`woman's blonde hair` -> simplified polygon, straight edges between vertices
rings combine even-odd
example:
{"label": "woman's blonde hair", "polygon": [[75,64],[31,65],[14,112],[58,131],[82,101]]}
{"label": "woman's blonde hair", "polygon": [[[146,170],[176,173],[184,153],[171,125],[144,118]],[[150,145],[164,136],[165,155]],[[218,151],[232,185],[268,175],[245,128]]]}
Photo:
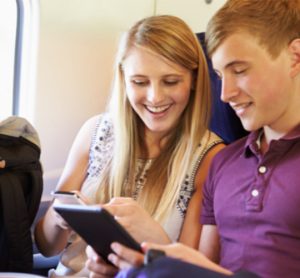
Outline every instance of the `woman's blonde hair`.
{"label": "woman's blonde hair", "polygon": [[196,36],[184,21],[174,16],[162,15],[149,17],[139,21],[123,36],[117,53],[115,75],[109,107],[109,113],[112,117],[114,137],[114,147],[111,159],[101,183],[99,195],[100,201],[105,202],[115,196],[132,196],[135,189],[135,172],[137,161],[144,148],[143,138],[141,138],[141,131],[144,125],[131,106],[127,97],[122,64],[132,47],[140,47],[145,48],[191,71],[193,75],[193,83],[189,101],[186,108],[180,118],[178,125],[171,133],[170,138],[161,154],[153,162],[147,174],[147,181],[137,200],[155,219],[162,221],[176,202],[182,182],[183,182],[194,153],[208,127],[210,108],[210,84],[207,66],[204,54]]}

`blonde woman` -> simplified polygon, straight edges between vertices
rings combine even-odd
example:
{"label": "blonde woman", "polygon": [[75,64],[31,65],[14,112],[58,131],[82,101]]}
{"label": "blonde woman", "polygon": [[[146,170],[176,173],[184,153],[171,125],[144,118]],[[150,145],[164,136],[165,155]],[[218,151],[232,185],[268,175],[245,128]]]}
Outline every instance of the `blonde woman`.
{"label": "blonde woman", "polygon": [[[109,105],[106,112],[87,121],[80,131],[71,149],[65,169],[57,187],[60,190],[78,190],[93,203],[105,205],[139,242],[147,240],[165,244],[176,240],[194,248],[198,247],[201,228],[199,223],[202,188],[212,158],[224,146],[221,139],[208,130],[210,107],[210,84],[207,66],[203,52],[196,37],[190,28],[180,18],[164,15],[145,18],[134,24],[121,40],[116,60],[114,82]],[[38,246],[41,252],[46,255],[54,255],[65,249],[72,233],[51,206],[44,217],[37,225],[35,233]],[[81,239],[75,236],[71,239],[71,243],[64,252],[59,266],[52,277],[66,275],[89,276],[84,266],[86,260],[85,245]],[[114,275],[118,269],[103,263],[103,275]]]}

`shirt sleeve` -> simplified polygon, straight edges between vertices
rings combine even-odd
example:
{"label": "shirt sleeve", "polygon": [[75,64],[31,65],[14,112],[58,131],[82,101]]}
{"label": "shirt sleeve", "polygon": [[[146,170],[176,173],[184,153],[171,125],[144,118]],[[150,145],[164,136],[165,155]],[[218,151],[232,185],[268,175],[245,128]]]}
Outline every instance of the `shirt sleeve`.
{"label": "shirt sleeve", "polygon": [[216,225],[214,210],[214,181],[213,177],[215,176],[214,169],[214,163],[215,159],[214,158],[211,166],[205,183],[203,189],[203,204],[201,213],[200,222],[203,225]]}

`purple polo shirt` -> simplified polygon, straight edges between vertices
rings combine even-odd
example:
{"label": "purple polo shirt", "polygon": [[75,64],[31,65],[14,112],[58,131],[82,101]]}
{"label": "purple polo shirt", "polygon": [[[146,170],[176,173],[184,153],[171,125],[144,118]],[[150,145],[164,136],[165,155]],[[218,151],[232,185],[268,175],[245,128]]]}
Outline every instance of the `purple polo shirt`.
{"label": "purple polo shirt", "polygon": [[263,156],[259,153],[256,141],[260,132],[255,132],[230,145],[217,154],[213,161],[204,189],[204,196],[201,220],[202,224],[208,224],[217,225],[220,236],[221,246],[221,265],[233,271],[244,269],[251,271],[265,278],[287,277],[292,278],[300,278],[300,125],[280,140],[272,141],[268,152]]}

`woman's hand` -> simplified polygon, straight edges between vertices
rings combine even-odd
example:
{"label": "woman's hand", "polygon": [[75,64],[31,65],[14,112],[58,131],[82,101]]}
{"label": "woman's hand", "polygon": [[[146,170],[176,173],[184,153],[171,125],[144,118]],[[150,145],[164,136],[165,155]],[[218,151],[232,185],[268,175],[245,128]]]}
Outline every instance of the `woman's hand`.
{"label": "woman's hand", "polygon": [[152,218],[138,203],[131,198],[119,197],[111,199],[109,203],[102,206],[110,212],[110,213],[114,215],[116,220],[134,237],[136,241],[140,243],[144,241],[149,241],[157,243],[166,244],[171,242],[168,236],[159,223]]}
{"label": "woman's hand", "polygon": [[108,264],[89,246],[87,246],[86,251],[87,256],[88,258],[86,262],[86,267],[89,269],[90,273],[89,277],[92,278],[113,277],[117,274],[118,270],[117,268],[113,266]]}

